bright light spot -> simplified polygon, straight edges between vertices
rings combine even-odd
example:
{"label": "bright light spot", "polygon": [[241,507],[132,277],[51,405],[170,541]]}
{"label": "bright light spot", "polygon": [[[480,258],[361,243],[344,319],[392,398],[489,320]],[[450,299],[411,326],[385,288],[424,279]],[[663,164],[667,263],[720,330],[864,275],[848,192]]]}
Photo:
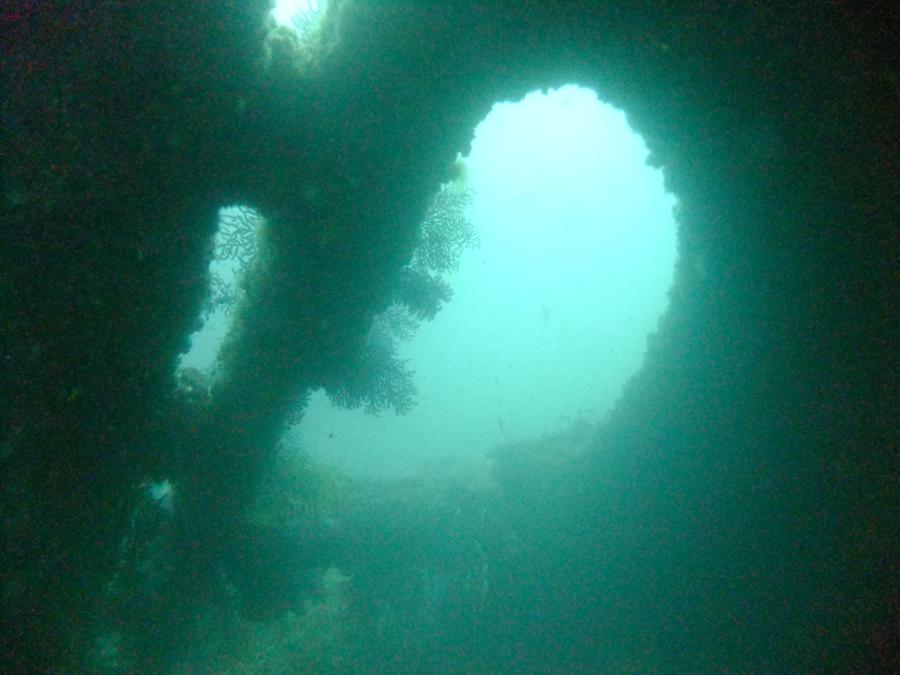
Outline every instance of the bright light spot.
{"label": "bright light spot", "polygon": [[325,10],[326,0],[277,0],[271,15],[279,25],[293,27],[299,30],[310,25],[312,21],[320,17]]}
{"label": "bright light spot", "polygon": [[399,346],[416,374],[419,405],[404,417],[387,414],[378,417],[332,409],[324,396],[314,396],[299,432],[307,448],[357,475],[401,475],[413,472],[424,463],[444,457],[473,458],[505,442],[532,438],[565,428],[579,417],[597,421],[615,405],[624,385],[643,363],[647,337],[666,308],[676,255],[676,230],[673,214],[674,198],[664,191],[661,172],[645,165],[648,152],[641,138],[631,131],[622,112],[599,102],[593,92],[569,85],[546,95],[536,91],[517,104],[498,104],[476,130],[468,167],[470,185],[476,192],[471,214],[481,240],[480,248],[463,254],[459,272],[449,278],[455,297],[431,323],[423,325],[410,343]]}

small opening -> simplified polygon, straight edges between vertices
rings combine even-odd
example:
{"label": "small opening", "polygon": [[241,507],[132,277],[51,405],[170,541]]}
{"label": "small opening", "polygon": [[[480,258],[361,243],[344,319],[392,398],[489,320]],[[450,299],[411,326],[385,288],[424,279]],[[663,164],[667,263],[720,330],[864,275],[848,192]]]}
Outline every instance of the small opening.
{"label": "small opening", "polygon": [[257,255],[259,229],[263,221],[259,213],[249,206],[237,205],[219,209],[218,227],[213,243],[213,257],[209,267],[210,286],[201,316],[202,326],[190,336],[190,349],[179,357],[176,373],[180,388],[194,389],[206,385],[209,381],[217,361],[220,349],[231,326],[235,309],[242,295],[241,276],[252,264]]}
{"label": "small opening", "polygon": [[311,37],[318,29],[327,9],[327,0],[276,0],[271,14],[277,25],[294,29],[302,39]]}
{"label": "small opening", "polygon": [[675,198],[664,190],[662,172],[647,165],[646,144],[629,128],[624,113],[599,101],[593,91],[571,85],[555,90],[533,92],[517,103],[498,103],[476,129],[470,155],[465,158],[467,186],[474,195],[468,212],[481,244],[462,254],[458,270],[446,277],[455,295],[433,320],[422,325],[412,339],[398,347],[414,372],[418,404],[405,415],[384,414],[378,417],[334,408],[321,392],[313,396],[297,435],[309,452],[357,476],[389,478],[410,475],[429,463],[475,459],[500,446],[598,422],[615,404],[625,384],[642,366],[647,340],[667,306],[676,256]]}

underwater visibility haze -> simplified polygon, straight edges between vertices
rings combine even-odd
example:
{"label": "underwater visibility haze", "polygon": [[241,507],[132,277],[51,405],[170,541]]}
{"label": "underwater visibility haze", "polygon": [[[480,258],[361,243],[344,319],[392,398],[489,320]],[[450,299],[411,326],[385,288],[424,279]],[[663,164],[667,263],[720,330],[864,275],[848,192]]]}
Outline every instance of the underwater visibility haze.
{"label": "underwater visibility haze", "polygon": [[454,295],[438,314],[400,347],[399,354],[409,363],[417,390],[417,404],[407,414],[375,416],[333,408],[325,395],[313,396],[296,435],[312,454],[359,476],[394,476],[414,474],[425,462],[462,461],[483,455],[499,445],[561,431],[576,422],[594,423],[611,410],[625,383],[642,365],[647,338],[665,309],[675,261],[674,200],[664,192],[661,172],[646,165],[647,149],[628,127],[623,113],[598,102],[594,93],[571,86],[549,92],[528,94],[519,104],[499,104],[478,127],[462,180],[473,194],[467,212],[477,237],[460,255],[459,267],[446,276]]}
{"label": "underwater visibility haze", "polygon": [[895,381],[896,161],[889,139],[897,137],[895,16],[822,1],[770,6],[737,3],[441,2],[210,0],[187,2],[14,2],[0,16],[0,531],[3,537],[0,666],[3,672],[178,673],[541,673],[896,672],[900,664]]}

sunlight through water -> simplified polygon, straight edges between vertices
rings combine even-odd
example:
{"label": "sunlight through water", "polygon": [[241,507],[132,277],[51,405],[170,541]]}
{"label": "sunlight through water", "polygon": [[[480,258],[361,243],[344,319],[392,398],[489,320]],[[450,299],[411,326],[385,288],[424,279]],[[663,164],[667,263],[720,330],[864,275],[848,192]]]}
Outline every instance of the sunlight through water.
{"label": "sunlight through water", "polygon": [[397,476],[412,473],[427,462],[477,457],[501,444],[533,438],[585,421],[596,422],[613,407],[627,381],[642,365],[647,340],[667,306],[676,255],[675,198],[665,192],[661,172],[646,165],[647,150],[641,138],[629,129],[624,113],[598,101],[593,91],[570,85],[548,93],[534,92],[518,103],[499,103],[478,127],[466,164],[468,184],[475,194],[470,213],[480,239],[478,248],[464,252],[458,272],[447,277],[454,291],[453,299],[400,350],[415,373],[419,405],[402,417],[389,412],[377,417],[332,408],[324,394],[315,395],[298,433],[308,450],[356,475]]}

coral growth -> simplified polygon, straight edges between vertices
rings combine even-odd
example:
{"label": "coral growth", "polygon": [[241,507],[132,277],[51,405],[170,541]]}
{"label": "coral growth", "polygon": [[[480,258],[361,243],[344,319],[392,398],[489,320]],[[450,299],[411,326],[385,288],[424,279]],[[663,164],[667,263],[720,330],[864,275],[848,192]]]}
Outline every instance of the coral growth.
{"label": "coral growth", "polygon": [[332,383],[325,388],[332,402],[338,407],[349,409],[365,406],[365,412],[375,414],[392,407],[399,414],[407,413],[415,404],[416,389],[412,381],[413,372],[407,367],[407,362],[398,358],[392,336],[385,331],[380,323],[376,323],[368,335],[362,348],[346,362],[345,366]]}
{"label": "coral growth", "polygon": [[478,238],[473,225],[466,212],[472,201],[472,191],[452,185],[444,185],[436,195],[420,229],[419,239],[412,263],[412,268],[428,270],[438,273],[452,272],[457,268],[462,251],[477,245]]}
{"label": "coral growth", "polygon": [[452,296],[452,290],[447,282],[439,276],[413,267],[407,267],[402,270],[395,287],[395,297],[397,302],[405,307],[414,318],[420,321],[433,319],[443,304],[449,301]]}
{"label": "coral growth", "polygon": [[258,255],[257,230],[261,222],[259,214],[254,210],[245,206],[236,206],[231,208],[221,209],[219,217],[219,226],[214,253],[215,260],[220,261],[232,260],[237,262],[242,270]]}
{"label": "coral growth", "polygon": [[433,319],[452,295],[451,285],[440,275],[456,270],[462,251],[477,244],[477,237],[466,210],[471,201],[471,192],[452,184],[443,186],[435,196],[422,224],[411,263],[399,270],[394,283],[392,303],[374,319],[367,338],[359,350],[345,361],[340,371],[326,390],[335,406],[348,409],[364,406],[367,413],[374,414],[392,407],[399,415],[408,412],[415,404],[416,388],[412,381],[413,373],[396,354],[395,339],[410,340],[420,322]]}

